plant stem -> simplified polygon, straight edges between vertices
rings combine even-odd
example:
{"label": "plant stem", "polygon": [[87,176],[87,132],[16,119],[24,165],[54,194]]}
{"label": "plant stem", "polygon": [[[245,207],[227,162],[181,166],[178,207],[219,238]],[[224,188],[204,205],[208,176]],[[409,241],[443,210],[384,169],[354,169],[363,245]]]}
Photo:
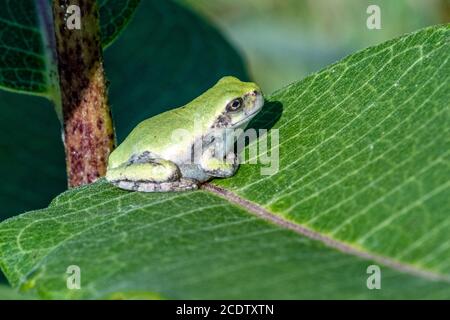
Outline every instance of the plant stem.
{"label": "plant stem", "polygon": [[[106,173],[108,157],[114,147],[115,142],[113,125],[107,95],[107,86],[104,73],[97,1],[87,0],[53,0],[53,12],[58,63],[59,81],[61,94],[63,129],[63,137],[66,155],[66,164],[69,188],[93,182]],[[81,29],[70,30],[66,25],[66,10],[69,5],[78,5],[81,10]]]}

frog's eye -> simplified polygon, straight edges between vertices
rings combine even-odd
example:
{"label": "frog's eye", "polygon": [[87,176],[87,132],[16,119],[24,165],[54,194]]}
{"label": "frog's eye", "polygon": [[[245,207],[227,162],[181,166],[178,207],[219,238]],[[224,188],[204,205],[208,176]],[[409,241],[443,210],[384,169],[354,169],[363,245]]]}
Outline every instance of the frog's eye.
{"label": "frog's eye", "polygon": [[227,111],[231,112],[239,110],[242,106],[243,105],[243,101],[242,98],[237,98],[228,103],[228,104],[226,108]]}

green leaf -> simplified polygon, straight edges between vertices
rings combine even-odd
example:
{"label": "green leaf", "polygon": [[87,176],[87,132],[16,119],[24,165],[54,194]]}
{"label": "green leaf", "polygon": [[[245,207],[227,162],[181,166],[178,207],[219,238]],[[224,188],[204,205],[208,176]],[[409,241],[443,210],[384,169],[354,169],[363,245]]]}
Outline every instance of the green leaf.
{"label": "green leaf", "polygon": [[61,129],[60,124],[48,100],[28,95],[20,95],[0,90],[0,175],[4,178],[0,184],[0,220],[25,211],[47,206],[50,200],[67,188],[67,183],[65,172],[64,150],[61,138]]}
{"label": "green leaf", "polygon": [[[0,266],[13,285],[46,298],[92,298],[132,296],[134,292],[165,298],[450,298],[450,259],[448,243],[449,225],[447,215],[450,207],[449,104],[450,65],[448,61],[450,26],[439,26],[426,29],[357,53],[324,70],[271,95],[262,116],[252,124],[256,127],[271,127],[274,119],[279,118],[274,127],[280,131],[280,171],[271,176],[261,176],[260,166],[243,164],[234,178],[213,181],[198,192],[143,194],[120,190],[103,181],[67,192],[56,198],[48,208],[23,214],[0,224]],[[373,264],[381,266],[381,290],[369,290],[366,286],[368,266]],[[67,268],[70,264],[81,267],[81,290],[66,289]]]}
{"label": "green leaf", "polygon": [[[105,53],[105,63],[106,73],[110,82],[109,94],[119,143],[139,121],[173,107],[186,103],[209,87],[223,75],[232,74],[246,80],[247,76],[241,59],[220,33],[198,17],[172,1],[146,0],[140,4],[140,8],[122,36]],[[51,200],[66,189],[64,153],[60,132],[60,124],[48,100],[28,95],[19,95],[0,90],[0,174],[3,178],[0,188],[0,220],[25,211],[46,207]]]}
{"label": "green leaf", "polygon": [[419,269],[432,272],[450,281],[450,248],[449,244],[450,224],[448,217],[450,210],[450,73],[449,53],[450,49],[450,26],[446,25],[426,29],[357,53],[322,71],[273,94],[270,99],[283,105],[283,114],[276,126],[280,135],[280,171],[274,176],[263,176],[251,166],[244,166],[236,178],[220,181],[220,185],[238,195],[256,203],[283,218],[311,229],[363,251],[386,256]]}
{"label": "green leaf", "polygon": [[30,299],[31,297],[21,294],[16,290],[6,285],[0,284],[0,300],[21,300]]}
{"label": "green leaf", "polygon": [[[54,93],[54,81],[52,74],[56,69],[52,51],[48,48],[51,44],[52,30],[48,26],[51,21],[50,1],[42,0],[14,1],[0,0],[0,56],[0,87],[4,89],[43,96],[51,98]],[[140,0],[98,0],[99,4],[101,30],[103,46],[107,46],[113,42],[120,32],[126,26],[138,4]]]}
{"label": "green leaf", "polygon": [[119,35],[125,28],[133,16],[134,13],[140,2],[140,0],[97,0],[99,5],[100,22],[100,26],[102,38],[102,43],[103,47],[107,47],[112,44]]}

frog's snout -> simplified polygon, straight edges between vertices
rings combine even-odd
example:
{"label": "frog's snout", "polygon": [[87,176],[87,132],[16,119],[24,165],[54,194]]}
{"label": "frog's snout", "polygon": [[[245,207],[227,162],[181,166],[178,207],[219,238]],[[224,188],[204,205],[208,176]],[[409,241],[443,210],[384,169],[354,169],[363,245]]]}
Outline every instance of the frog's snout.
{"label": "frog's snout", "polygon": [[254,103],[257,100],[263,97],[261,90],[254,89],[256,90],[253,90],[244,95],[244,99]]}
{"label": "frog's snout", "polygon": [[249,108],[248,108],[251,114],[252,113],[262,108],[262,107],[264,103],[264,98],[262,93],[261,90],[256,90],[256,89],[247,94],[249,102]]}
{"label": "frog's snout", "polygon": [[252,97],[253,98],[262,97],[263,95],[261,91],[262,90],[257,89],[255,89],[246,94],[246,96]]}

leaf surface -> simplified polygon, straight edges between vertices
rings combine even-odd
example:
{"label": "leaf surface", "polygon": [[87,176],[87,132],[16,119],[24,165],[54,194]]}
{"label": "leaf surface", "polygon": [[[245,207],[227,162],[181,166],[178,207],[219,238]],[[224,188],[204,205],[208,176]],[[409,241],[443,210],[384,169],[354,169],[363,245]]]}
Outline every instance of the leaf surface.
{"label": "leaf surface", "polygon": [[219,181],[220,185],[243,198],[247,199],[288,220],[302,225],[367,252],[380,254],[425,270],[435,272],[449,279],[450,273],[450,99],[449,26],[442,26],[423,30],[357,53],[324,70],[273,94],[270,99],[283,105],[281,120],[276,124],[280,137],[280,170],[273,176],[263,176],[251,166],[244,166],[236,178]]}
{"label": "leaf surface", "polygon": [[17,292],[17,290],[15,290],[8,286],[3,284],[0,284],[0,300],[22,300],[30,298]]}

